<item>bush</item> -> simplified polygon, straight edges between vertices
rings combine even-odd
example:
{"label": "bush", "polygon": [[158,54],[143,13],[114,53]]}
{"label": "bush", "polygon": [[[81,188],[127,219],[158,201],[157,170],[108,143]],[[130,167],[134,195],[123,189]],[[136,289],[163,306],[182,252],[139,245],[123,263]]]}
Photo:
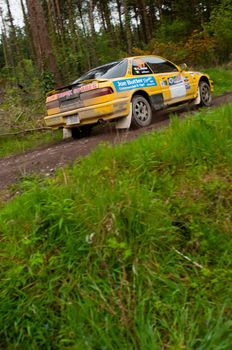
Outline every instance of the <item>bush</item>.
{"label": "bush", "polygon": [[232,52],[232,4],[231,0],[225,0],[213,10],[210,19],[209,30],[211,31],[217,42],[217,51],[221,61],[227,60]]}

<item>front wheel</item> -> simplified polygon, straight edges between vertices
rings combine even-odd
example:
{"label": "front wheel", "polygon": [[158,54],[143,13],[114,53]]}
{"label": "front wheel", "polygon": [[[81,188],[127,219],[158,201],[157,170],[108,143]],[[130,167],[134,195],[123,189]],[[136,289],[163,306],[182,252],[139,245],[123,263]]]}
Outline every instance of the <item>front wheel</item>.
{"label": "front wheel", "polygon": [[134,127],[138,128],[147,126],[151,123],[152,119],[152,110],[150,104],[147,100],[147,99],[140,95],[137,95],[132,98],[132,120],[131,122]]}
{"label": "front wheel", "polygon": [[200,98],[200,105],[202,106],[209,107],[211,105],[212,101],[212,96],[209,84],[207,82],[203,81],[201,81],[199,86]]}

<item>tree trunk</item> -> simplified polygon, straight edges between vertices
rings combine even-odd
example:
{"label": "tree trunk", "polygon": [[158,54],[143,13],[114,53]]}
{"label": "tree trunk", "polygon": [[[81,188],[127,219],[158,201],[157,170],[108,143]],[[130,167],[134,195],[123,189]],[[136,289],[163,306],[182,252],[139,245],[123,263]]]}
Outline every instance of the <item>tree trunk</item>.
{"label": "tree trunk", "polygon": [[96,34],[94,22],[94,5],[93,0],[89,0],[88,5],[88,14],[90,26],[91,35],[94,37]]}
{"label": "tree trunk", "polygon": [[141,26],[139,24],[140,20],[139,22],[139,16],[138,9],[135,3],[133,6],[134,17],[136,22],[136,43],[137,41],[139,45],[142,41],[143,43],[143,38],[141,32]]}
{"label": "tree trunk", "polygon": [[98,65],[99,62],[97,54],[95,45],[96,35],[95,27],[94,22],[94,11],[95,5],[93,1],[94,0],[89,0],[88,3],[88,15],[90,27],[90,36],[89,40],[90,44],[89,46],[91,54],[91,61],[94,66]]}
{"label": "tree trunk", "polygon": [[26,13],[25,6],[23,2],[23,0],[20,0],[23,16],[25,27],[25,31],[28,41],[27,39],[30,54],[31,58],[35,61],[35,49],[32,37],[32,33],[31,32],[28,18]]}
{"label": "tree trunk", "polygon": [[4,56],[5,64],[7,67],[9,66],[11,62],[10,61],[9,49],[7,39],[6,29],[4,20],[3,15],[2,9],[0,7],[0,16],[2,23],[3,26],[2,31],[2,38],[3,52]]}
{"label": "tree trunk", "polygon": [[16,54],[16,62],[18,56],[18,60],[22,59],[21,53],[20,51],[20,47],[19,47],[17,38],[16,31],[14,24],[13,16],[12,15],[10,6],[9,1],[10,0],[6,0],[7,9],[10,25],[11,32],[13,37],[13,43],[12,45]]}
{"label": "tree trunk", "polygon": [[127,45],[127,51],[128,55],[131,55],[132,51],[132,39],[130,23],[130,17],[128,11],[128,4],[127,0],[123,0],[124,13],[125,19],[125,29]]}
{"label": "tree trunk", "polygon": [[149,24],[148,17],[146,9],[146,0],[138,0],[138,5],[141,21],[142,26],[144,35],[144,40],[146,43],[150,40],[151,36],[151,34],[149,30]]}
{"label": "tree trunk", "polygon": [[58,26],[61,36],[64,36],[65,34],[63,19],[62,13],[61,12],[59,0],[55,0],[55,5],[57,17]]}
{"label": "tree trunk", "polygon": [[16,69],[15,62],[13,58],[14,56],[12,50],[12,48],[9,42],[7,35],[6,25],[3,16],[2,10],[0,8],[0,14],[3,26],[2,31],[3,42],[5,63],[7,67],[12,67],[14,76],[16,77],[17,82],[18,84],[18,79]]}
{"label": "tree trunk", "polygon": [[36,46],[37,62],[39,69],[44,70],[48,66],[53,74],[55,79],[57,83],[60,83],[60,77],[57,68],[55,58],[53,54],[50,39],[48,33],[47,23],[46,23],[42,6],[40,2],[41,1],[27,0],[27,4],[29,17],[29,21],[31,29],[33,40]]}
{"label": "tree trunk", "polygon": [[116,0],[117,5],[117,9],[119,21],[120,27],[120,34],[122,40],[124,37],[124,31],[122,17],[121,6],[122,8],[121,0]]}

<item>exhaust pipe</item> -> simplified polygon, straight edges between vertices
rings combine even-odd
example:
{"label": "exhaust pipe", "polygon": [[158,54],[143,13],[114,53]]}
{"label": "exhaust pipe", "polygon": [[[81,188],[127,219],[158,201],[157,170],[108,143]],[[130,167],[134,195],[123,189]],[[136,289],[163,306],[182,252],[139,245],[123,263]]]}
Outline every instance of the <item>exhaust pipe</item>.
{"label": "exhaust pipe", "polygon": [[98,122],[98,124],[103,125],[104,125],[108,122],[102,119],[99,119]]}

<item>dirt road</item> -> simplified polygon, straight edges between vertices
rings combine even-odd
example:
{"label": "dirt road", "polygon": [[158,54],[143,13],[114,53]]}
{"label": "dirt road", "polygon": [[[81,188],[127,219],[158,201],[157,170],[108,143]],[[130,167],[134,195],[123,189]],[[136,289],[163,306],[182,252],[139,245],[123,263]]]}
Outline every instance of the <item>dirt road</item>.
{"label": "dirt road", "polygon": [[[96,128],[90,137],[77,140],[64,140],[54,144],[46,145],[46,147],[40,148],[26,152],[22,154],[7,157],[0,159],[0,189],[2,190],[19,179],[19,178],[32,173],[41,173],[47,176],[49,176],[53,174],[56,168],[71,163],[75,160],[88,154],[100,143],[107,142],[114,144],[131,140],[143,133],[168,125],[169,121],[169,117],[171,113],[176,112],[182,119],[185,115],[187,111],[189,113],[190,107],[182,106],[168,111],[164,110],[157,113],[157,111],[153,117],[154,121],[151,125],[145,128],[137,130],[122,131],[118,132],[112,124]],[[232,91],[221,96],[213,98],[213,106],[218,106],[225,103],[232,102]],[[194,109],[190,110],[194,113]]]}

